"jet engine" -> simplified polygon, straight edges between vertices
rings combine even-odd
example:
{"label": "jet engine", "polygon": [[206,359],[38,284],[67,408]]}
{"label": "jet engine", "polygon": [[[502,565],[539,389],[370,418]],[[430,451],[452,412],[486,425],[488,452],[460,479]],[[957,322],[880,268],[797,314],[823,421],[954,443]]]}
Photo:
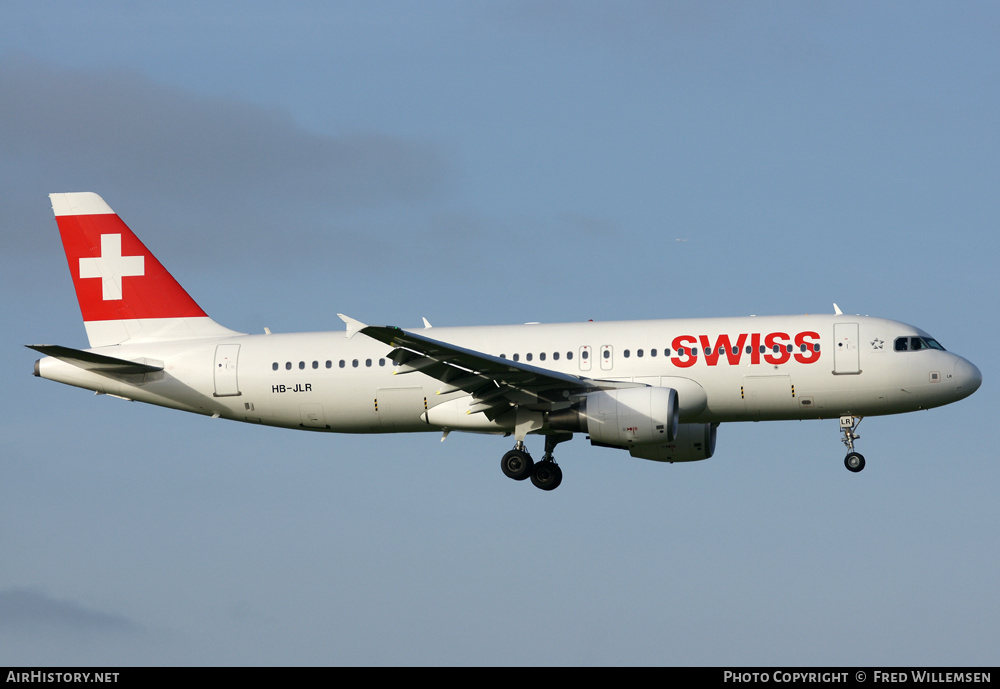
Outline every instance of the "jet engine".
{"label": "jet engine", "polygon": [[679,409],[677,393],[673,388],[655,387],[642,387],[600,391],[587,394],[580,404],[568,409],[551,412],[548,417],[549,426],[555,430],[589,433],[592,444],[622,448],[669,442],[676,438],[679,422]]}
{"label": "jet engine", "polygon": [[697,461],[709,458],[714,454],[718,424],[681,424],[677,436],[674,441],[660,444],[629,447],[631,456],[654,461],[667,462]]}

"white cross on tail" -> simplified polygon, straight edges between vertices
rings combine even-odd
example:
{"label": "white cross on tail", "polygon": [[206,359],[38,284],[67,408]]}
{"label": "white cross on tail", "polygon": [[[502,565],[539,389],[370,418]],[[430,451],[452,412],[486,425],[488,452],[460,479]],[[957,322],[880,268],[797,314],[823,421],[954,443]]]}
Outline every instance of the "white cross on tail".
{"label": "white cross on tail", "polygon": [[122,278],[128,276],[144,276],[144,256],[133,256],[123,257],[121,249],[121,234],[102,234],[101,239],[101,256],[84,258],[79,259],[80,278],[102,278],[102,294],[103,300],[122,300]]}

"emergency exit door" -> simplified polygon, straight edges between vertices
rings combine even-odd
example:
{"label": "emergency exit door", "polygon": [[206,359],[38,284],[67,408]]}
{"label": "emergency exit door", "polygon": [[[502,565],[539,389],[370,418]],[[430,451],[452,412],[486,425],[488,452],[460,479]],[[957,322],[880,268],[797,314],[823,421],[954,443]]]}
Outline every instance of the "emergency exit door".
{"label": "emergency exit door", "polygon": [[859,325],[855,323],[834,323],[834,374],[860,374],[859,351]]}
{"label": "emergency exit door", "polygon": [[238,385],[237,366],[240,344],[223,344],[217,346],[215,355],[214,382],[215,391],[213,395],[217,397],[228,396],[237,396],[241,394]]}

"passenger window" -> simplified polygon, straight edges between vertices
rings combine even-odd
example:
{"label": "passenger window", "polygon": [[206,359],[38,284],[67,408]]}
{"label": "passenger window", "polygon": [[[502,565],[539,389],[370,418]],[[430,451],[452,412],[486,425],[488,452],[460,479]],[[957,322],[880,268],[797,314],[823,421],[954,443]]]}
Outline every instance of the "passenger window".
{"label": "passenger window", "polygon": [[513,361],[518,362],[519,360],[519,354],[515,353],[514,355],[513,353]]}
{"label": "passenger window", "polygon": [[312,368],[314,369],[318,369],[319,367],[319,362],[315,360],[312,363]]}
{"label": "passenger window", "polygon": [[379,365],[380,367],[384,367],[385,365],[385,360],[384,358],[380,358],[379,361]]}
{"label": "passenger window", "polygon": [[366,367],[371,367],[372,365],[372,359],[368,358],[370,359],[366,359]]}
{"label": "passenger window", "polygon": [[292,368],[292,363],[290,362],[286,362],[285,368],[287,369],[285,370],[291,370]]}
{"label": "passenger window", "polygon": [[589,357],[589,352],[588,350],[584,350],[581,354],[581,357],[584,359],[588,359]]}
{"label": "passenger window", "polygon": [[652,357],[656,357],[657,355],[657,351],[655,348],[650,350],[650,356]]}
{"label": "passenger window", "polygon": [[532,353],[527,353],[526,356],[526,361],[532,361],[533,356]]}
{"label": "passenger window", "polygon": [[279,369],[279,365],[278,362],[274,362],[272,366],[272,370],[276,371]]}
{"label": "passenger window", "polygon": [[567,360],[572,360],[573,358],[573,353],[572,351],[568,351],[566,355]]}
{"label": "passenger window", "polygon": [[623,352],[624,359],[625,358],[629,358],[630,356],[630,350],[626,349]]}
{"label": "passenger window", "polygon": [[553,360],[559,360],[560,356],[559,352],[554,352],[553,355]]}
{"label": "passenger window", "polygon": [[339,367],[341,368],[345,368],[346,364],[346,361],[344,360],[340,360],[339,363]]}
{"label": "passenger window", "polygon": [[304,370],[305,368],[305,363],[304,361],[300,361],[298,365],[298,367],[300,370]]}
{"label": "passenger window", "polygon": [[355,359],[352,361],[352,365],[355,369],[356,368],[359,366],[359,360]]}
{"label": "passenger window", "polygon": [[543,351],[539,356],[540,361],[545,361],[546,357],[546,355]]}
{"label": "passenger window", "polygon": [[644,353],[645,352],[641,349],[640,349],[638,350],[637,351],[637,357],[642,358]]}
{"label": "passenger window", "polygon": [[330,360],[326,360],[325,365],[326,368],[328,369],[332,368],[332,361]]}

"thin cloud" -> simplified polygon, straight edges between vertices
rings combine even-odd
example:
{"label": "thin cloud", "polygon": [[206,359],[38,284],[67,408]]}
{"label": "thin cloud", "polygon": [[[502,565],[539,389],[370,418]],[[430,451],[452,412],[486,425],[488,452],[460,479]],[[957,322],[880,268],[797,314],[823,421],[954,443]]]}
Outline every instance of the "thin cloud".
{"label": "thin cloud", "polygon": [[0,591],[0,630],[7,632],[41,631],[57,633],[113,633],[134,634],[144,631],[141,626],[124,617],[99,611],[69,600],[56,599],[34,590],[22,588],[10,588]]}
{"label": "thin cloud", "polygon": [[124,616],[99,610],[71,600],[55,598],[33,588],[11,587],[0,591],[0,664],[27,666],[60,666],[101,664],[110,665],[165,665],[172,664],[205,665],[216,661],[206,654],[204,643],[167,629],[150,629]]}
{"label": "thin cloud", "polygon": [[124,70],[82,71],[63,69],[26,57],[0,58],[0,202],[5,209],[5,232],[17,243],[33,243],[16,235],[39,217],[39,206],[47,213],[45,194],[54,191],[96,191],[105,195],[117,211],[126,202],[159,210],[172,209],[174,223],[207,218],[253,232],[255,224],[279,229],[295,238],[295,213],[346,212],[394,204],[416,203],[435,197],[446,183],[446,165],[435,146],[378,132],[316,133],[299,126],[288,113],[231,98],[208,96],[155,82],[144,75]]}

